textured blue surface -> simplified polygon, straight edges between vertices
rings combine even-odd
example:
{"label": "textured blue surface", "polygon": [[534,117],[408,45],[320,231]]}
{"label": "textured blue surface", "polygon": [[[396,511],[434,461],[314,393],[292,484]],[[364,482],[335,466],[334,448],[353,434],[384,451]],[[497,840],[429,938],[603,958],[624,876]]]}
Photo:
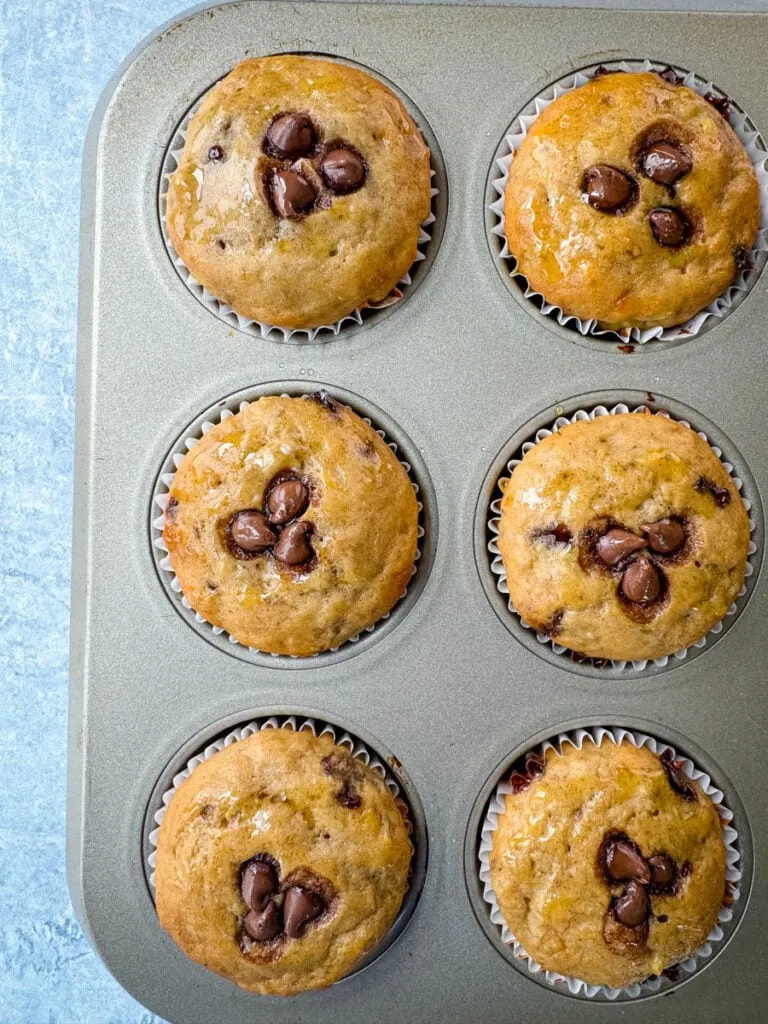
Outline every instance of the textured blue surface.
{"label": "textured blue surface", "polygon": [[192,0],[0,0],[0,382],[0,672],[0,1024],[155,1024],[159,1020],[124,993],[93,954],[72,912],[66,887],[64,858],[67,668],[80,161],[85,132],[97,98],[122,59],[152,28],[190,6]]}

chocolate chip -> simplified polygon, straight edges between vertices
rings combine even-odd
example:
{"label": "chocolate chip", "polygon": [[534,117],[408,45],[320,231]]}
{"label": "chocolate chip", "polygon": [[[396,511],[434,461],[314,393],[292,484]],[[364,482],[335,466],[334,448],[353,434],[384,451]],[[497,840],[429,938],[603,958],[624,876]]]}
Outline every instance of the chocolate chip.
{"label": "chocolate chip", "polygon": [[708,102],[727,120],[729,120],[730,108],[730,102],[727,96],[718,96],[710,91],[704,95],[704,99]]}
{"label": "chocolate chip", "polygon": [[751,251],[742,246],[737,246],[734,253],[734,257],[737,276],[745,273],[752,268],[752,256]]}
{"label": "chocolate chip", "polygon": [[223,160],[224,156],[224,152],[221,146],[217,145],[212,145],[208,151],[208,159],[212,162],[219,162]]}
{"label": "chocolate chip", "polygon": [[566,545],[571,541],[572,537],[571,531],[562,524],[554,524],[550,526],[537,529],[534,533],[534,538],[540,540],[545,546],[554,548],[558,545]]}
{"label": "chocolate chip", "polygon": [[315,190],[305,177],[293,170],[273,170],[270,181],[270,193],[273,207],[279,216],[289,219],[297,219],[310,210],[314,203],[316,198]]}
{"label": "chocolate chip", "polygon": [[701,493],[710,493],[718,507],[723,508],[727,506],[731,499],[730,491],[726,488],[719,488],[711,479],[704,477],[700,477],[694,485],[695,489]]}
{"label": "chocolate chip", "polygon": [[325,756],[322,760],[323,769],[326,774],[340,781],[341,785],[335,795],[338,802],[343,806],[349,809],[356,809],[360,807],[362,802],[356,786],[360,779],[361,772],[358,763],[349,755],[335,752]]}
{"label": "chocolate chip", "polygon": [[250,861],[242,867],[240,877],[240,892],[245,903],[253,911],[263,911],[269,897],[277,891],[278,885],[277,875],[272,865],[264,861]]}
{"label": "chocolate chip", "polygon": [[667,65],[662,71],[656,73],[661,78],[669,84],[674,85],[679,85],[683,83],[684,79],[671,65]]}
{"label": "chocolate chip", "polygon": [[633,879],[642,883],[648,883],[651,878],[650,870],[637,845],[626,837],[617,835],[614,839],[609,835],[605,853],[605,871],[610,880],[617,881],[629,880]]}
{"label": "chocolate chip", "polygon": [[269,900],[261,911],[251,910],[245,917],[243,921],[243,927],[248,936],[255,942],[266,942],[278,936],[282,930],[282,924],[280,910],[274,901]]}
{"label": "chocolate chip", "polygon": [[652,233],[656,241],[664,247],[678,247],[686,242],[690,234],[690,225],[682,212],[677,209],[666,207],[657,207],[650,212],[648,217]]}
{"label": "chocolate chip", "polygon": [[658,142],[645,151],[641,161],[643,173],[650,179],[664,185],[671,185],[690,171],[692,166],[691,158],[677,145],[667,142]]}
{"label": "chocolate chip", "polygon": [[622,594],[631,602],[637,604],[647,604],[655,600],[661,592],[661,579],[657,570],[647,558],[639,558],[628,567],[622,578],[621,585]]}
{"label": "chocolate chip", "polygon": [[264,141],[264,149],[270,155],[279,159],[294,160],[309,153],[315,147],[316,135],[312,119],[308,115],[299,113],[287,113],[279,116],[272,121],[266,133]]}
{"label": "chocolate chip", "polygon": [[608,565],[613,566],[629,555],[645,547],[645,542],[642,538],[631,532],[621,528],[614,528],[609,530],[600,537],[596,546],[596,553],[601,560]]}
{"label": "chocolate chip", "polygon": [[268,489],[266,505],[268,517],[272,524],[284,524],[301,515],[307,508],[309,501],[309,491],[305,484],[298,478],[288,478],[278,482]]}
{"label": "chocolate chip", "polygon": [[291,938],[299,937],[307,924],[318,917],[324,910],[325,904],[321,897],[298,886],[293,886],[286,891],[283,905],[284,925],[286,934]]}
{"label": "chocolate chip", "polygon": [[621,895],[614,902],[614,915],[619,922],[629,928],[635,928],[641,925],[647,920],[649,912],[649,899],[646,889],[638,882],[633,880],[628,883]]}
{"label": "chocolate chip", "polygon": [[364,160],[357,152],[345,147],[335,147],[327,152],[320,165],[321,174],[327,186],[337,193],[344,194],[357,190],[364,184],[366,176],[366,166]]}
{"label": "chocolate chip", "polygon": [[668,915],[663,914],[658,915],[657,920],[659,923],[667,923],[668,919]]}
{"label": "chocolate chip", "polygon": [[648,864],[651,870],[651,880],[654,890],[661,892],[673,890],[677,872],[675,862],[670,856],[663,854],[657,854],[649,858]]}
{"label": "chocolate chip", "polygon": [[537,625],[536,632],[545,636],[554,637],[561,631],[564,614],[564,609],[558,609],[551,615],[549,619],[544,622]]}
{"label": "chocolate chip", "polygon": [[[691,781],[683,770],[681,764],[674,760],[671,750],[667,748],[660,756],[660,760],[665,771],[671,788],[689,802],[697,799],[696,791]],[[685,874],[685,863],[680,873]]]}
{"label": "chocolate chip", "polygon": [[234,514],[230,520],[229,529],[232,540],[239,548],[246,552],[255,553],[263,552],[277,540],[277,536],[262,512],[255,509],[247,509]]}
{"label": "chocolate chip", "polygon": [[282,562],[289,565],[299,565],[308,561],[312,558],[314,553],[309,539],[313,529],[312,524],[305,521],[298,521],[289,524],[283,529],[278,540],[273,549],[275,557]]}
{"label": "chocolate chip", "polygon": [[543,775],[545,769],[546,763],[544,756],[540,754],[530,752],[525,755],[521,768],[514,768],[510,774],[509,781],[514,793],[518,793],[529,787],[533,779]]}
{"label": "chocolate chip", "polygon": [[602,212],[611,213],[620,212],[629,205],[635,194],[635,186],[633,180],[619,169],[607,164],[600,164],[588,168],[585,173],[582,184],[582,191],[589,205]]}
{"label": "chocolate chip", "polygon": [[683,525],[679,520],[672,518],[665,518],[642,527],[647,539],[649,547],[656,553],[668,555],[676,552],[685,544],[686,535]]}
{"label": "chocolate chip", "polygon": [[171,496],[167,504],[165,511],[165,516],[166,522],[173,522],[176,517],[179,505],[178,501],[175,497]]}

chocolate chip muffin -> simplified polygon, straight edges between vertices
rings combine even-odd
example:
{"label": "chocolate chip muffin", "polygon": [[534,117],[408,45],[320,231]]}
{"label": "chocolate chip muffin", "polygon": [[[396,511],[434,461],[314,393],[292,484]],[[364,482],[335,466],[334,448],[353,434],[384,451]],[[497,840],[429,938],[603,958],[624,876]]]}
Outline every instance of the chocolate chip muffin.
{"label": "chocolate chip muffin", "polygon": [[716,921],[725,897],[726,861],[720,818],[711,800],[668,753],[659,756],[626,740],[618,744],[606,738],[599,747],[587,740],[580,751],[566,742],[560,755],[550,748],[545,756],[530,755],[509,778],[514,792],[505,797],[505,809],[499,816],[490,857],[491,883],[505,922],[526,952],[542,967],[592,984],[618,988],[646,979],[689,957],[703,944]]}
{"label": "chocolate chip muffin", "polygon": [[288,328],[308,328],[332,324],[355,309],[385,299],[415,261],[421,226],[430,213],[430,156],[425,142],[399,99],[382,82],[346,64],[304,56],[287,55],[244,60],[210,92],[191,121],[177,171],[170,177],[165,224],[174,247],[195,278],[243,317]]}
{"label": "chocolate chip muffin", "polygon": [[688,647],[707,633],[724,615],[743,585],[749,542],[749,518],[736,486],[708,444],[690,428],[661,415],[645,413],[604,416],[567,425],[531,448],[511,475],[502,499],[498,541],[513,606],[527,624],[578,654],[598,659],[635,660],[658,658]]}
{"label": "chocolate chip muffin", "polygon": [[384,440],[354,412],[321,392],[309,397],[265,397],[212,428],[185,457],[173,479],[165,515],[164,537],[173,569],[192,608],[212,624],[226,630],[242,644],[268,653],[307,656],[335,647],[377,622],[402,597],[413,570],[417,548],[418,503],[408,474]]}
{"label": "chocolate chip muffin", "polygon": [[612,329],[666,327],[686,322],[726,290],[745,268],[760,225],[760,204],[757,178],[743,145],[718,108],[687,87],[656,73],[616,73],[605,74],[556,99],[536,119],[511,162],[505,196],[505,229],[510,251],[533,289],[567,313]]}
{"label": "chocolate chip muffin", "polygon": [[402,802],[396,801],[382,777],[335,743],[330,736],[284,728],[264,730],[228,746],[198,766],[174,794],[160,828],[156,864],[156,907],[162,925],[188,957],[256,993],[285,995],[327,986],[345,976],[386,935],[397,915],[406,891],[412,851]]}

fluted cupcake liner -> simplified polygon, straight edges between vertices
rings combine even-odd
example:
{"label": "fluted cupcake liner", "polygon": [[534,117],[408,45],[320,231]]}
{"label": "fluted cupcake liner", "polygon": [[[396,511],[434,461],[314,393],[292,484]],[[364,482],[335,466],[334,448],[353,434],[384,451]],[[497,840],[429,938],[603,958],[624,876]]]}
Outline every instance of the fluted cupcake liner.
{"label": "fluted cupcake liner", "polygon": [[360,740],[345,730],[322,720],[291,715],[274,715],[264,719],[256,719],[233,729],[223,736],[212,741],[187,761],[186,766],[172,778],[172,786],[158,797],[155,808],[150,808],[151,819],[157,826],[147,835],[149,850],[146,858],[147,874],[151,888],[154,892],[156,856],[160,827],[168,807],[177,790],[199,765],[227,747],[265,729],[290,729],[296,731],[311,731],[315,736],[330,735],[336,745],[347,749],[349,753],[383,778],[396,801],[411,833],[410,808],[402,797],[399,785],[380,757]]}
{"label": "fluted cupcake liner", "polygon": [[[715,805],[721,821],[726,854],[727,903],[722,906],[717,921],[704,943],[692,956],[676,965],[681,977],[693,975],[714,952],[714,946],[724,938],[723,926],[733,918],[732,907],[740,897],[739,885],[742,875],[740,868],[739,836],[733,825],[733,813],[726,805],[724,795],[708,774],[700,769],[688,757],[680,757],[671,745],[646,734],[621,728],[594,727],[561,734],[543,743],[532,752],[542,754],[552,749],[561,756],[564,743],[580,749],[586,741],[599,746],[605,742],[621,743],[626,740],[639,748],[645,746],[658,755],[669,749],[674,760],[679,761],[686,775],[697,782]],[[524,962],[530,974],[539,975],[554,988],[565,986],[571,995],[615,1001],[620,997],[634,999],[668,989],[678,982],[654,975],[641,982],[622,988],[592,985],[582,980],[544,969],[525,951],[505,922],[492,887],[490,872],[490,855],[499,817],[504,812],[506,795],[513,793],[508,770],[495,789],[482,825],[478,853],[479,875],[483,888],[483,898],[488,906],[490,919],[500,929],[501,941],[513,947],[515,958]]]}
{"label": "fluted cupcake liner", "polygon": [[[667,412],[654,412],[643,405],[631,409],[623,402],[609,408],[601,404],[589,410],[579,409],[569,417],[561,415],[546,427],[540,428],[532,439],[523,443],[521,458],[514,457],[506,465],[507,474],[499,478],[494,493],[501,491],[502,497],[494,497],[489,506],[488,530],[493,535],[487,546],[490,557],[490,568],[496,579],[496,586],[500,593],[509,595],[507,577],[498,545],[501,504],[504,491],[516,466],[520,464],[523,456],[542,440],[570,424],[606,415],[645,414],[664,415],[690,428],[691,424],[684,420],[673,417]],[[702,637],[689,647],[659,658],[634,661],[610,660],[613,669],[641,672],[650,665],[661,669],[676,661],[683,661],[692,648],[702,649],[711,637],[715,637],[724,629],[722,619]],[[750,500],[742,494],[743,482],[736,474],[733,466],[719,447],[711,443],[705,433],[698,431],[698,436],[708,443],[729,475],[740,494],[748,515],[750,534],[755,531],[755,521]],[[745,570],[745,581],[753,575],[758,564],[756,543],[750,539]],[[549,645],[555,654],[569,656],[572,652],[545,634],[536,633],[537,641],[543,645]],[[741,609],[747,590],[746,581],[723,618],[735,616]],[[509,597],[507,607],[525,629],[533,629],[519,614]],[[584,660],[593,663],[594,658]]]}
{"label": "fluted cupcake liner", "polygon": [[[604,329],[593,319],[585,320],[567,313],[531,287],[523,274],[518,271],[515,259],[509,249],[505,231],[504,196],[511,162],[535,120],[557,98],[584,85],[593,78],[598,65],[566,76],[544,90],[526,105],[509,127],[495,162],[498,173],[491,182],[497,197],[489,205],[493,220],[492,234],[503,242],[497,257],[511,276],[521,284],[525,296],[543,316],[554,317],[560,325],[574,329],[583,336],[611,339],[617,337],[626,342],[644,344],[652,340],[675,341],[696,336],[712,318],[721,319],[740,304],[757,281],[768,257],[768,170],[765,144],[748,115],[730,98],[729,123],[742,142],[756,173],[760,189],[761,215],[759,231],[751,253],[750,265],[723,294],[685,323],[671,327]],[[605,61],[598,66],[611,71],[635,72],[662,71],[670,66],[651,60]],[[726,97],[714,84],[682,68],[672,66],[684,85],[703,96]]]}
{"label": "fluted cupcake liner", "polygon": [[287,342],[300,343],[330,341],[336,338],[345,324],[363,324],[364,310],[383,309],[402,301],[412,283],[411,274],[415,266],[426,258],[426,250],[432,240],[431,228],[435,221],[435,199],[439,190],[433,186],[436,174],[431,151],[430,188],[431,205],[429,215],[421,224],[417,247],[417,255],[410,269],[383,300],[356,308],[334,323],[308,328],[289,328],[250,319],[241,315],[197,281],[174,248],[166,228],[166,201],[170,177],[178,167],[190,122],[216,84],[213,85],[189,109],[175,131],[163,162],[159,193],[159,207],[161,231],[168,254],[180,278],[192,295],[220,319],[244,332],[257,337]]}
{"label": "fluted cupcake liner", "polygon": [[[151,523],[154,536],[152,542],[156,564],[161,572],[168,575],[170,588],[186,611],[198,625],[208,626],[214,636],[226,636],[231,644],[237,647],[245,647],[223,628],[212,624],[194,609],[183,593],[181,585],[173,569],[168,549],[163,537],[166,510],[176,471],[159,474],[152,497],[152,506],[161,512],[153,518]],[[185,455],[218,423],[236,414],[225,406],[218,411],[218,419],[205,420],[201,425],[199,433],[191,433],[178,439],[170,454],[176,470],[180,467]],[[410,580],[416,575],[422,555],[421,542],[425,535],[423,523],[423,503],[419,498],[420,486],[414,477],[410,463],[399,457],[399,462],[408,475],[417,498],[419,522],[417,529],[417,548]],[[357,643],[364,635],[371,633],[386,621],[406,596],[408,589],[407,585],[395,605],[378,620],[340,645],[314,654],[308,658],[315,658]],[[384,430],[380,429],[367,416],[360,416],[382,438],[394,454],[398,455],[397,443],[388,440]],[[297,655],[287,655],[271,652],[260,652],[275,658],[290,658],[301,662],[310,659]],[[239,405],[238,413],[247,408],[252,402],[243,400]],[[305,400],[310,399],[311,395],[306,394],[298,396]],[[280,397],[293,397],[283,392]],[[258,651],[258,648],[248,647],[248,650]],[[334,397],[341,406],[345,404]],[[268,396],[262,395],[253,401]]]}

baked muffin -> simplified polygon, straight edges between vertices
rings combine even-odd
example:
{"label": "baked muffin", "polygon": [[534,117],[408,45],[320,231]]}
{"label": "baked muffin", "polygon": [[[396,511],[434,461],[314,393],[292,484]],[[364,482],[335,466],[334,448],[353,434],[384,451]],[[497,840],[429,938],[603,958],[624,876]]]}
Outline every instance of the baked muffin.
{"label": "baked muffin", "polygon": [[169,180],[165,224],[174,247],[195,278],[243,317],[289,328],[307,328],[331,324],[360,307],[385,299],[415,261],[422,222],[429,216],[431,202],[429,149],[400,100],[382,82],[346,64],[311,57],[288,55],[245,60],[211,91],[190,123],[178,167]]}
{"label": "baked muffin", "polygon": [[510,250],[531,287],[568,314],[598,321],[605,329],[670,327],[687,321],[727,289],[748,264],[760,221],[759,190],[755,172],[740,140],[717,108],[694,91],[650,73],[607,73],[556,99],[536,119],[511,163],[505,197],[505,229]]}
{"label": "baked muffin", "polygon": [[512,773],[513,793],[505,796],[505,809],[499,816],[490,857],[491,883],[505,922],[525,950],[541,967],[592,984],[618,988],[642,981],[689,957],[702,945],[715,924],[725,896],[726,860],[721,824],[714,803],[668,754],[659,756],[626,740],[618,745],[606,738],[599,747],[587,741],[581,750],[564,743],[561,756],[549,748],[545,757],[530,754],[523,769]]}
{"label": "baked muffin", "polygon": [[165,515],[164,538],[173,570],[191,607],[212,624],[226,630],[243,645],[269,653],[308,656],[339,645],[383,617],[403,595],[415,563],[418,528],[418,503],[408,474],[384,440],[353,411],[321,392],[308,397],[264,397],[212,428],[184,458],[173,479]]}
{"label": "baked muffin", "polygon": [[386,934],[396,918],[406,892],[412,849],[403,813],[382,777],[325,736],[282,728],[264,730],[228,746],[198,766],[174,794],[159,830],[156,864],[156,908],[162,925],[188,957],[255,993],[284,995],[325,987],[345,976]]}
{"label": "baked muffin", "polygon": [[691,646],[722,618],[743,584],[749,543],[749,521],[744,504],[730,476],[707,443],[691,429],[662,415],[646,413],[602,416],[568,425],[532,447],[513,472],[502,497],[498,539],[512,603],[525,622],[580,655],[598,659],[637,660],[657,658]]}

